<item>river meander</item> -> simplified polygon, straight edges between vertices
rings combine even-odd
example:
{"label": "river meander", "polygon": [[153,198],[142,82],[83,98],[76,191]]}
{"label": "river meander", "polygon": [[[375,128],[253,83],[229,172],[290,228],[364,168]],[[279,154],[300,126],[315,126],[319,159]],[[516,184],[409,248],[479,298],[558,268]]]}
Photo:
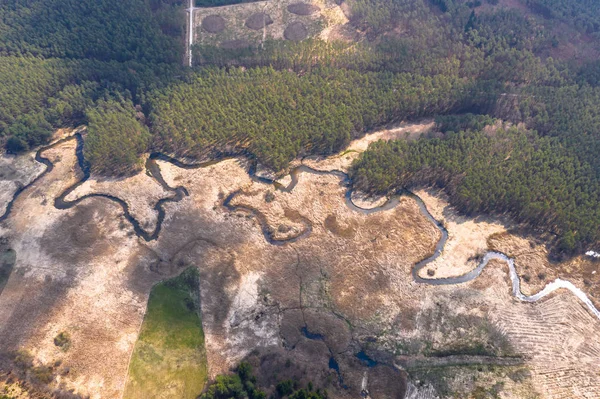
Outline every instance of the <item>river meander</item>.
{"label": "river meander", "polygon": [[[145,231],[129,211],[129,205],[123,200],[110,194],[94,193],[85,195],[69,202],[65,198],[91,176],[89,164],[85,161],[83,151],[83,136],[78,132],[71,136],[37,150],[35,160],[47,166],[45,170],[27,185],[18,189],[7,206],[4,214],[0,216],[0,222],[9,217],[15,202],[21,193],[34,184],[52,170],[54,166],[51,161],[43,156],[44,151],[71,140],[77,140],[77,157],[79,166],[83,173],[83,177],[54,200],[54,206],[58,209],[70,209],[86,199],[93,197],[105,198],[121,205],[126,218],[132,225],[136,234],[147,242],[158,238],[165,216],[164,204],[168,202],[178,202],[190,194],[184,186],[170,187],[163,178],[157,160],[171,163],[178,168],[191,169],[207,167],[218,163],[228,158],[246,156],[250,159],[248,171],[251,178],[258,183],[270,185],[282,192],[291,193],[298,183],[301,174],[305,173],[335,176],[340,179],[340,184],[346,187],[345,202],[346,206],[353,211],[367,215],[392,209],[398,205],[402,196],[406,196],[416,201],[422,214],[440,231],[441,237],[435,247],[433,254],[415,264],[412,269],[412,277],[418,284],[441,285],[452,285],[466,283],[478,277],[491,260],[498,260],[505,262],[508,266],[513,296],[522,302],[535,302],[560,289],[567,289],[583,302],[592,314],[600,320],[600,312],[586,294],[569,281],[558,279],[548,284],[539,292],[530,296],[524,295],[520,288],[520,280],[515,267],[514,260],[502,253],[488,251],[475,268],[462,275],[443,278],[423,278],[418,274],[422,269],[442,255],[448,238],[448,233],[440,221],[433,217],[420,197],[410,191],[405,190],[390,198],[382,205],[370,208],[361,208],[352,201],[352,192],[350,179],[345,172],[338,170],[318,170],[303,164],[290,170],[291,182],[285,186],[275,180],[257,175],[257,161],[247,153],[225,154],[212,161],[200,163],[187,163],[162,153],[152,153],[146,164],[146,172],[168,191],[174,192],[172,196],[159,200],[153,208],[158,214],[156,227],[152,232]],[[274,245],[283,245],[299,240],[311,234],[312,226],[309,220],[303,220],[304,228],[301,234],[284,240],[277,240],[272,237],[265,217],[257,209],[230,204],[234,197],[239,194],[239,190],[227,195],[222,205],[230,211],[241,210],[254,213],[261,224],[266,241]]]}

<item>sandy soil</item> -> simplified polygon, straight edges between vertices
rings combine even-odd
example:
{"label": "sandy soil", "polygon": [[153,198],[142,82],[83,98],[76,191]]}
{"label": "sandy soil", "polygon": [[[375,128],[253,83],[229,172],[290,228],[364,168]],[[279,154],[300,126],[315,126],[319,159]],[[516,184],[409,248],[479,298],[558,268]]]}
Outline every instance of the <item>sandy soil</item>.
{"label": "sandy soil", "polygon": [[372,143],[380,140],[387,141],[399,139],[403,139],[414,140],[433,130],[435,123],[431,120],[424,120],[417,123],[403,122],[397,125],[370,133],[358,139],[352,141],[346,149],[340,153],[326,158],[320,157],[308,157],[303,159],[303,163],[318,170],[338,170],[347,171],[355,159],[363,152],[367,150],[368,146]]}
{"label": "sandy soil", "polygon": [[[571,293],[558,292],[534,304],[522,303],[512,297],[506,264],[493,260],[477,280],[454,286],[433,286],[414,283],[411,266],[431,253],[441,234],[424,216],[413,199],[405,198],[393,209],[368,215],[348,209],[344,199],[345,189],[337,176],[302,173],[292,193],[277,191],[270,185],[254,182],[248,175],[245,159],[231,159],[200,169],[180,169],[167,162],[157,162],[169,186],[185,186],[190,193],[181,202],[165,204],[166,217],[158,240],[147,243],[135,236],[120,207],[105,199],[89,199],[69,210],[54,209],[53,199],[80,177],[73,140],[46,152],[57,166],[20,196],[10,217],[0,224],[0,233],[17,252],[17,262],[0,300],[0,353],[22,348],[34,355],[36,365],[62,363],[52,385],[96,398],[120,398],[127,376],[127,367],[152,285],[193,265],[200,271],[201,304],[210,376],[225,372],[244,357],[255,364],[260,380],[270,385],[273,373],[296,378],[310,378],[336,398],[358,397],[364,382],[372,398],[401,397],[409,380],[418,379],[439,392],[447,388],[459,393],[480,384],[490,389],[492,383],[505,381],[502,398],[590,398],[600,391],[600,375],[595,371],[600,358],[599,323]],[[502,250],[515,257],[518,273],[547,273],[546,279],[575,273],[573,282],[589,293],[597,279],[587,258],[553,266],[545,261],[543,247],[507,231],[508,224],[492,220],[472,220],[457,215],[438,192],[418,192],[436,217],[444,221],[450,237],[441,263],[434,265],[436,276],[461,274],[470,267],[469,259],[488,249]],[[495,366],[478,375],[477,367],[441,367],[439,354],[465,351],[473,347],[491,357],[517,356],[526,376],[513,379],[514,367]],[[144,210],[161,193],[146,176],[138,175],[124,182],[95,182],[85,189],[105,190]],[[312,230],[293,243],[274,245],[265,240],[264,228],[284,236],[300,226],[298,220],[308,221]],[[348,167],[347,154],[322,160],[304,160],[321,169]],[[66,353],[56,346],[52,339],[64,330],[72,336],[72,346]],[[371,369],[353,355],[362,350],[379,364]],[[222,205],[233,192],[240,192],[231,203],[243,207],[233,212]],[[536,291],[541,286],[533,278],[523,284],[523,291]],[[422,375],[410,365],[423,364],[438,374]],[[329,365],[332,356],[339,365],[339,376]],[[533,250],[538,260],[523,269]],[[393,367],[394,363],[406,368],[406,373]],[[402,128],[415,131],[420,127],[407,125]],[[342,389],[338,378],[342,378],[348,389]],[[362,141],[356,148],[367,148]]]}
{"label": "sandy soil", "polygon": [[44,165],[35,161],[35,154],[31,153],[20,156],[6,155],[0,156],[0,216],[4,215],[7,205],[13,198],[14,194],[20,187],[24,187],[32,181],[44,171],[45,167]]}
{"label": "sandy soil", "polygon": [[422,199],[433,216],[444,225],[448,232],[448,240],[442,255],[420,272],[420,276],[426,278],[443,278],[460,276],[475,268],[488,250],[488,239],[491,235],[506,232],[506,225],[490,218],[481,217],[474,219],[459,215],[448,203],[443,192],[436,190],[419,190],[414,192]]}
{"label": "sandy soil", "polygon": [[394,126],[368,134],[361,138],[352,142],[347,149],[361,152],[365,151],[371,143],[381,140],[386,141],[400,139],[415,140],[428,133],[434,128],[435,124],[434,120],[425,120],[418,123],[412,123],[404,122]]}

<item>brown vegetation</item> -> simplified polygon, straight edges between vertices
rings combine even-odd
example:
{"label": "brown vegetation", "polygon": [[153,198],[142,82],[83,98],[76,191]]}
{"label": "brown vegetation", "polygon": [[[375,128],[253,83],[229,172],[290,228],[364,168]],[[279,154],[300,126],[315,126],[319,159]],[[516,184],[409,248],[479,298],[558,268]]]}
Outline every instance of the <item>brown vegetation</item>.
{"label": "brown vegetation", "polygon": [[202,29],[207,32],[212,33],[218,33],[224,31],[226,26],[226,23],[224,18],[218,15],[209,15],[202,20]]}
{"label": "brown vegetation", "polygon": [[315,13],[320,11],[320,7],[317,6],[313,4],[311,4],[299,2],[300,3],[295,3],[288,5],[287,9],[290,13],[303,16],[311,15]]}
{"label": "brown vegetation", "polygon": [[260,12],[252,14],[246,21],[244,25],[250,29],[257,30],[262,29],[266,26],[271,25],[273,21],[269,14]]}
{"label": "brown vegetation", "polygon": [[308,36],[308,30],[302,22],[297,21],[292,23],[285,29],[284,34],[285,39],[292,41],[300,41],[306,39]]}

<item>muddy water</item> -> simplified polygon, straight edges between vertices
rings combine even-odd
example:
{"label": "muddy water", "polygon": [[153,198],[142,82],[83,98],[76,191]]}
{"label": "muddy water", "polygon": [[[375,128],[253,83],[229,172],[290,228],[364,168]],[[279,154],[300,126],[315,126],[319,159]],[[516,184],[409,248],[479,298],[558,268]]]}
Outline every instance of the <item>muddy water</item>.
{"label": "muddy water", "polygon": [[[343,379],[338,362],[335,357],[331,349],[327,345],[330,355],[328,365],[330,369],[335,371],[338,377],[339,382],[344,389],[348,388]],[[317,340],[321,341],[325,343],[325,336],[321,334],[315,333],[309,331],[306,325],[300,329],[302,333],[306,338],[313,340]]]}
{"label": "muddy water", "polygon": [[[46,166],[46,170],[30,183],[17,191],[8,205],[4,214],[0,218],[0,222],[8,217],[19,194],[35,183],[53,169],[53,165],[49,159],[42,156],[44,151],[70,140],[77,140],[77,157],[79,166],[83,173],[82,179],[67,189],[54,202],[56,209],[70,209],[86,199],[94,197],[106,198],[120,205],[126,218],[132,225],[137,235],[147,241],[155,240],[159,236],[165,216],[164,204],[168,202],[177,202],[190,195],[184,186],[171,188],[163,178],[156,160],[167,161],[180,168],[189,169],[208,167],[229,158],[244,156],[250,160],[249,175],[256,182],[272,185],[278,190],[284,192],[292,192],[298,183],[300,174],[332,175],[340,178],[340,184],[348,188],[345,195],[345,203],[350,209],[367,215],[392,209],[399,204],[399,198],[404,195],[416,201],[423,215],[437,227],[441,235],[432,255],[415,264],[412,270],[413,279],[418,283],[433,285],[450,285],[468,282],[478,277],[489,262],[494,259],[508,263],[513,295],[518,299],[525,302],[535,302],[559,289],[567,289],[579,298],[596,317],[600,318],[600,312],[584,292],[568,281],[558,279],[547,285],[539,292],[531,296],[524,295],[520,289],[520,281],[514,265],[514,260],[501,253],[495,252],[488,252],[476,268],[460,276],[445,278],[424,278],[419,276],[419,272],[442,254],[448,238],[448,233],[441,223],[433,217],[422,200],[416,195],[406,190],[391,198],[383,205],[367,209],[358,206],[352,202],[352,192],[348,175],[340,170],[326,171],[318,170],[304,165],[294,168],[291,172],[291,182],[286,187],[274,180],[256,175],[257,163],[254,157],[244,152],[233,154],[220,154],[217,159],[206,162],[189,164],[161,153],[152,153],[146,164],[146,172],[167,190],[175,194],[171,197],[159,200],[154,208],[159,215],[154,231],[150,232],[145,231],[137,220],[130,214],[128,204],[120,198],[105,194],[89,194],[72,201],[66,201],[66,197],[90,177],[91,173],[89,164],[85,161],[83,151],[83,138],[80,133],[42,148],[36,152],[36,160]],[[309,220],[303,220],[305,228],[299,235],[283,240],[277,240],[273,238],[264,215],[252,208],[230,204],[234,197],[242,191],[234,191],[225,200],[222,205],[231,211],[240,210],[251,212],[256,216],[262,227],[263,233],[268,242],[274,245],[282,245],[296,241],[309,235],[313,231]]]}

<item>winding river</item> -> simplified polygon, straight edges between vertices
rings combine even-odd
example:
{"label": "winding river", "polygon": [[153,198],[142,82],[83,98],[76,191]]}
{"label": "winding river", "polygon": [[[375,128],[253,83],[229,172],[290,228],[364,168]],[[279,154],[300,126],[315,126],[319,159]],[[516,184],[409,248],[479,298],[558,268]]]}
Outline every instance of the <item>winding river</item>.
{"label": "winding river", "polygon": [[65,142],[70,141],[74,139],[74,137],[68,137],[63,139],[62,139],[55,142],[50,145],[43,147],[36,152],[35,156],[35,160],[40,163],[46,166],[46,169],[30,182],[29,184],[18,187],[13,196],[12,200],[6,206],[4,214],[0,215],[0,222],[4,221],[9,216],[15,201],[21,193],[38,181],[47,174],[53,170],[54,166],[50,160],[46,158],[41,155],[44,151],[48,150]]}
{"label": "winding river", "polygon": [[[147,242],[158,238],[165,216],[164,204],[170,202],[178,202],[190,194],[184,186],[170,187],[163,178],[156,160],[167,162],[184,169],[196,169],[210,166],[229,158],[245,156],[250,162],[248,172],[252,180],[264,184],[272,185],[279,191],[290,193],[296,186],[302,173],[321,175],[332,175],[340,178],[340,184],[347,188],[345,196],[345,203],[352,210],[366,215],[392,209],[398,205],[402,196],[407,196],[415,200],[424,216],[437,227],[441,234],[441,238],[436,245],[433,254],[417,263],[411,270],[414,281],[421,284],[438,285],[452,285],[468,282],[478,277],[491,260],[499,260],[507,263],[514,297],[523,302],[535,302],[560,289],[566,289],[578,297],[594,316],[600,319],[600,312],[586,294],[569,281],[558,279],[548,284],[539,292],[530,296],[524,295],[520,288],[520,280],[514,264],[514,260],[502,253],[490,251],[483,258],[476,268],[460,276],[444,278],[422,278],[418,273],[442,254],[448,238],[448,233],[441,223],[433,217],[420,197],[410,191],[405,190],[388,199],[383,205],[367,209],[357,206],[352,200],[352,192],[350,178],[345,172],[338,170],[325,171],[312,168],[306,165],[301,165],[290,171],[291,181],[287,187],[272,179],[256,175],[257,161],[252,155],[245,152],[230,154],[222,154],[214,160],[206,162],[189,164],[162,153],[152,153],[145,164],[146,172],[168,191],[173,192],[172,196],[158,201],[154,207],[158,214],[157,222],[154,230],[150,232],[143,229],[140,224],[130,213],[128,204],[120,198],[111,195],[98,193],[88,194],[72,201],[67,201],[66,197],[91,177],[90,164],[85,161],[83,151],[83,137],[79,131],[72,136],[62,139],[48,146],[40,148],[36,153],[35,159],[46,166],[45,170],[27,185],[17,189],[7,206],[4,214],[0,216],[0,222],[8,218],[12,210],[14,203],[20,194],[55,168],[51,161],[43,156],[43,152],[71,140],[77,140],[76,154],[79,166],[83,173],[83,177],[73,185],[67,188],[54,202],[56,209],[70,209],[86,199],[96,197],[109,199],[122,207],[125,217],[132,225],[136,234]],[[279,241],[273,237],[265,216],[253,208],[231,204],[232,200],[243,191],[237,190],[227,196],[222,205],[230,211],[241,210],[254,213],[260,223],[266,240],[273,245],[283,245],[308,236],[312,231],[312,225],[308,219],[303,218],[304,230],[296,236]]]}

